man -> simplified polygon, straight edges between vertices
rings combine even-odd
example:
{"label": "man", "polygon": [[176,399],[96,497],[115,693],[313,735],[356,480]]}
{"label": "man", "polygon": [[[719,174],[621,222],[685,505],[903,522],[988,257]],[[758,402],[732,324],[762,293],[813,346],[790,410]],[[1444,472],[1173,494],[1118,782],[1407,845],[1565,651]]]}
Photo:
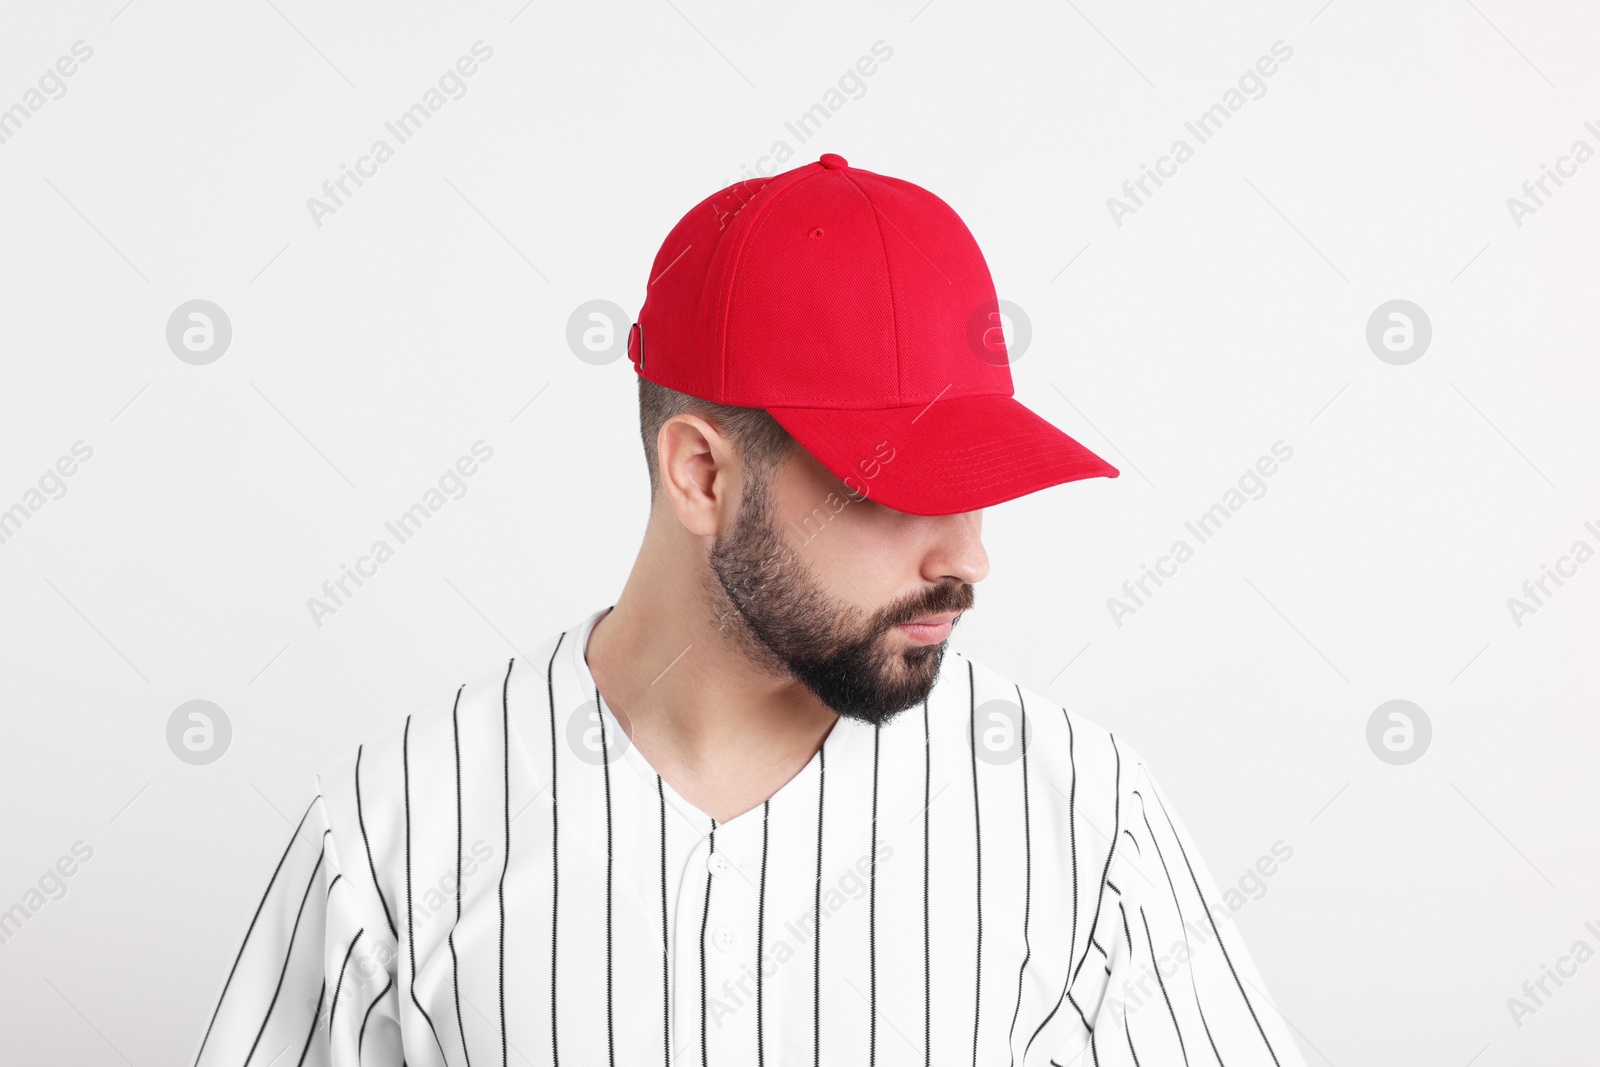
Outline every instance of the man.
{"label": "man", "polygon": [[616,602],[457,691],[331,767],[272,874],[200,1044],[197,1065],[762,1065],[1301,1064],[1187,831],[1131,746],[946,647],[989,564],[980,541],[982,508],[1049,486],[1118,471],[1015,401],[992,282],[976,243],[954,211],[924,189],[823,156],[819,162],[720,191],[687,214],[662,244],[630,342],[653,504],[642,549]]}

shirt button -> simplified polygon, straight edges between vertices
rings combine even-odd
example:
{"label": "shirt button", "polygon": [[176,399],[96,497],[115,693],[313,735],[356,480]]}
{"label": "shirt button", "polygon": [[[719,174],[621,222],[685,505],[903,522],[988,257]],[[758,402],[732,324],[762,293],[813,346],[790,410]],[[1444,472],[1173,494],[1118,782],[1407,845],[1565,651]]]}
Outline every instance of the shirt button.
{"label": "shirt button", "polygon": [[708,855],[707,862],[707,869],[711,874],[724,877],[733,872],[733,867],[723,855],[713,852]]}
{"label": "shirt button", "polygon": [[738,931],[730,925],[721,924],[713,932],[713,943],[716,948],[724,952],[732,952],[739,940]]}

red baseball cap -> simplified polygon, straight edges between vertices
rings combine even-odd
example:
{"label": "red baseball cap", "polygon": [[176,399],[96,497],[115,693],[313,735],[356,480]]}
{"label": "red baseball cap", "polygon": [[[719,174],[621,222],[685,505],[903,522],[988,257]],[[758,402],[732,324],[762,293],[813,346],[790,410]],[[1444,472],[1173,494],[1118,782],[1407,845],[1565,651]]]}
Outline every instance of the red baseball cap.
{"label": "red baseball cap", "polygon": [[837,154],[774,176],[744,180],[705,199],[678,222],[660,248],[627,349],[638,374],[651,382],[716,403],[766,409],[813,457],[853,490],[901,512],[930,516],[970,512],[1067,481],[1120,474],[1117,469],[1015,399],[994,285],[978,245],[958,215],[936,195],[906,181],[851,167]]}

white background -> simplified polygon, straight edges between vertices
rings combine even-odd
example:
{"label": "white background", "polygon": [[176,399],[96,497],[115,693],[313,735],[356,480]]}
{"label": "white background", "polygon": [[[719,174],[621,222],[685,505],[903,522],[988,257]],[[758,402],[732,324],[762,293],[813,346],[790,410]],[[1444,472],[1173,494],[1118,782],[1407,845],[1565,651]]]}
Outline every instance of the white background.
{"label": "white background", "polygon": [[[1033,340],[1013,365],[1018,397],[1121,467],[1123,477],[1057,487],[988,511],[985,528],[993,569],[955,641],[974,657],[1112,728],[1146,756],[1226,885],[1282,840],[1294,851],[1235,920],[1312,1065],[1592,1063],[1600,962],[1587,962],[1518,1026],[1506,1001],[1583,941],[1600,950],[1598,561],[1585,565],[1518,627],[1506,601],[1581,538],[1600,549],[1600,382],[1593,315],[1600,160],[1587,163],[1518,227],[1505,202],[1600,122],[1599,17],[1586,5],[1473,0],[1205,4],[829,2],[778,12],[729,0],[323,5],[297,0],[122,0],[72,5],[7,2],[0,31],[0,109],[14,105],[80,39],[94,55],[0,147],[0,510],[14,505],[80,439],[94,454],[0,549],[2,910],[81,840],[94,854],[0,949],[0,1060],[149,1067],[187,1061],[314,771],[414,709],[615,600],[642,533],[647,494],[629,362],[583,363],[566,346],[568,316],[592,298],[637,311],[656,247],[684,211],[786,141],[795,167],[825,152],[928,187],[958,210],[982,244],[1001,296],[1026,309]],[[306,604],[480,438],[494,458],[334,615],[315,626]],[[1106,605],[1280,439],[1294,457],[1135,614],[1115,623]],[[494,56],[334,214],[314,222],[305,202],[358,157],[478,39]],[[220,762],[191,767],[168,750],[165,724],[178,704],[200,697],[225,708],[234,738]],[[212,365],[180,362],[164,337],[172,310],[200,297],[227,311],[234,339]],[[1416,363],[1380,362],[1364,339],[1373,309],[1398,297],[1426,310],[1434,340]],[[1397,697],[1426,710],[1433,743],[1416,763],[1390,766],[1367,747],[1368,716]],[[1183,130],[1280,39],[1293,55],[1205,145]],[[880,40],[894,53],[804,144],[786,128]],[[1182,136],[1196,154],[1120,227],[1105,202]]]}

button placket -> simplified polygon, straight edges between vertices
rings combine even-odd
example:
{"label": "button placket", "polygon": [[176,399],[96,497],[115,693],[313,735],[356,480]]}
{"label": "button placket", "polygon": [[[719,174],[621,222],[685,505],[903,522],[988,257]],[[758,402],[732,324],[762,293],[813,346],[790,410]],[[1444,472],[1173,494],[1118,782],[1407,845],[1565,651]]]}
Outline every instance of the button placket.
{"label": "button placket", "polygon": [[[710,897],[709,910],[703,914],[706,946],[705,971],[707,1044],[713,1061],[731,1056],[753,1059],[757,1034],[756,985],[756,928],[760,890],[749,864],[744,862],[747,827],[717,828],[715,850],[709,848],[704,860]],[[694,1011],[699,1014],[698,983],[694,992]]]}
{"label": "button placket", "polygon": [[676,1062],[683,1067],[697,1067],[701,1062],[701,1022],[702,942],[704,947],[705,1033],[709,1058],[716,1063],[719,1050],[742,1049],[755,1038],[754,949],[757,895],[736,856],[725,848],[724,828],[718,827],[714,850],[710,835],[697,842],[686,863],[684,881],[673,916],[676,950],[673,957],[672,1028]]}

